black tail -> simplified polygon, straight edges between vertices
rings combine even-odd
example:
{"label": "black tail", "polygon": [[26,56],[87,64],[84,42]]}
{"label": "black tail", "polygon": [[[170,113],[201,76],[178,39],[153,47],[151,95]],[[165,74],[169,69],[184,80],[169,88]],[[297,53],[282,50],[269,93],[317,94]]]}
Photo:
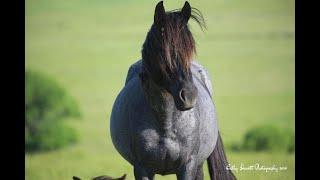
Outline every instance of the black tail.
{"label": "black tail", "polygon": [[224,153],[224,148],[220,134],[220,132],[219,131],[217,142],[215,148],[207,160],[208,167],[210,178],[212,180],[235,180],[236,178],[234,174],[233,174],[231,170],[227,170],[226,168],[228,165],[228,163],[225,152]]}

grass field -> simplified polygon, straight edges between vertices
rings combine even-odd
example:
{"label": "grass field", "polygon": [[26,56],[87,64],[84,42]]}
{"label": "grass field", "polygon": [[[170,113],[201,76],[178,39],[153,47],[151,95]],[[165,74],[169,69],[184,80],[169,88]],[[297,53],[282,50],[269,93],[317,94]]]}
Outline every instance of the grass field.
{"label": "grass field", "polygon": [[[118,177],[124,173],[128,173],[128,179],[133,179],[132,167],[117,153],[112,144],[109,132],[109,119],[112,106],[116,96],[124,84],[127,71],[129,66],[141,57],[140,52],[146,34],[153,20],[153,11],[157,1],[109,0],[67,0],[26,0],[26,68],[41,71],[52,76],[72,94],[78,102],[83,114],[82,120],[69,119],[68,123],[77,130],[80,140],[77,144],[55,151],[43,153],[25,155],[26,164],[25,177],[29,180],[39,180],[48,179],[55,180],[70,179],[74,175],[87,179],[93,176],[105,174]],[[217,107],[220,128],[226,146],[235,142],[240,142],[246,130],[256,125],[264,123],[271,123],[284,127],[294,128],[294,5],[294,0],[191,0],[189,4],[201,10],[206,20],[208,28],[204,33],[192,22],[190,26],[196,40],[198,53],[196,59],[207,68],[213,81],[214,93],[214,100]],[[234,152],[227,150],[230,163],[238,166],[242,163],[246,165],[258,163],[266,165],[288,166],[287,170],[277,172],[243,171],[235,172],[240,180],[278,180],[294,179],[294,154],[271,153]],[[164,1],[165,8],[168,10],[182,7],[184,1]],[[156,176],[157,179],[175,179],[174,175],[164,177]],[[205,176],[208,180],[207,169]]]}

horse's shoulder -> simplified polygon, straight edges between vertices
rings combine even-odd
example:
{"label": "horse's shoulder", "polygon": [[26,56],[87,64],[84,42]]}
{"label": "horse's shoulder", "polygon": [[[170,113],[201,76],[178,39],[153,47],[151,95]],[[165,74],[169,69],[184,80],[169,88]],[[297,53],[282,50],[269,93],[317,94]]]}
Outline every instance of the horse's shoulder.
{"label": "horse's shoulder", "polygon": [[198,62],[194,60],[192,62],[191,68],[192,74],[204,84],[208,90],[211,96],[213,95],[213,89],[212,84],[209,73],[204,66],[203,66]]}

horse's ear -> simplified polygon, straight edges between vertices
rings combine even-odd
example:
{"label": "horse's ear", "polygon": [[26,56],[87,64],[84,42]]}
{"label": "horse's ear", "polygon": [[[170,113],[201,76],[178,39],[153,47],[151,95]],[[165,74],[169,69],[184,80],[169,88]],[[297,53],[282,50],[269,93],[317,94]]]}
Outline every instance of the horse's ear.
{"label": "horse's ear", "polygon": [[154,19],[154,24],[158,26],[160,28],[164,25],[165,17],[165,10],[163,5],[163,1],[160,1],[156,6],[155,10]]}
{"label": "horse's ear", "polygon": [[186,1],[181,11],[181,13],[186,23],[187,21],[188,23],[189,18],[190,20],[191,12],[191,7],[189,3],[187,2],[189,1]]}

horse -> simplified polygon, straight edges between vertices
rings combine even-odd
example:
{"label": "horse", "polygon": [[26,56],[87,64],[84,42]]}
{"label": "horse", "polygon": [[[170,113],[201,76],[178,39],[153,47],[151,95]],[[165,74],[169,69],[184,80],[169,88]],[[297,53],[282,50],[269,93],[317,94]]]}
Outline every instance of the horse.
{"label": "horse", "polygon": [[206,69],[192,58],[196,51],[195,42],[188,25],[189,18],[195,20],[201,28],[206,27],[202,14],[198,9],[194,8],[186,1],[183,8],[166,12],[162,0],[155,6],[154,20],[142,46],[142,58],[130,66],[124,86],[116,98],[112,108],[110,120],[110,131],[113,144],[122,157],[134,167],[134,176],[136,180],[149,180],[154,179],[155,174],[165,175],[175,174],[178,180],[203,180],[203,163],[207,160],[210,178],[216,180],[231,180],[236,179],[232,171],[226,168],[228,164],[218,127],[215,108],[212,98],[213,91],[210,78]]}

